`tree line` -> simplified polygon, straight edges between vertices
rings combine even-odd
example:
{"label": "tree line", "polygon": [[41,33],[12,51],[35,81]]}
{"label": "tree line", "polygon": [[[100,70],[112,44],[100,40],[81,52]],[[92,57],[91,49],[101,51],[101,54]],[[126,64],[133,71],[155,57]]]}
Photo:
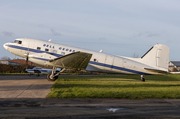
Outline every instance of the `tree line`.
{"label": "tree line", "polygon": [[0,73],[25,73],[26,68],[31,68],[31,66],[23,65],[12,65],[0,64]]}
{"label": "tree line", "polygon": [[[26,68],[32,68],[32,66],[26,65],[11,65],[1,64],[0,62],[0,73],[25,73]],[[3,57],[1,57],[0,60],[4,61],[8,61],[12,59],[6,56]]]}

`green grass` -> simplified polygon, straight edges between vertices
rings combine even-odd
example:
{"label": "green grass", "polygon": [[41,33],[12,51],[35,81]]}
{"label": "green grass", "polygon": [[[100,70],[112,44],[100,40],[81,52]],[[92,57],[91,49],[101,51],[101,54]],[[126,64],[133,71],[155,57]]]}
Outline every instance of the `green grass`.
{"label": "green grass", "polygon": [[140,79],[140,75],[128,75],[110,76],[106,75],[108,76],[60,76],[58,80],[55,81],[55,83],[52,88],[50,94],[46,97],[51,98],[124,98],[135,99],[140,98],[170,98],[175,99],[180,98],[180,75],[149,75],[145,76],[146,82],[142,82]]}

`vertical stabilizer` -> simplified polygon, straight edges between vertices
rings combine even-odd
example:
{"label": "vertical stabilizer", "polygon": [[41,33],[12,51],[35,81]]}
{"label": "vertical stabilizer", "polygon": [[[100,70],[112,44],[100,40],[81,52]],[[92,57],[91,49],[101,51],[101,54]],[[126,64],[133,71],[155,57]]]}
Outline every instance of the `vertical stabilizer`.
{"label": "vertical stabilizer", "polygon": [[165,45],[161,44],[157,44],[154,46],[146,53],[140,58],[143,60],[143,64],[144,63],[151,66],[161,68],[163,68],[167,70],[168,69],[169,57],[169,47]]}

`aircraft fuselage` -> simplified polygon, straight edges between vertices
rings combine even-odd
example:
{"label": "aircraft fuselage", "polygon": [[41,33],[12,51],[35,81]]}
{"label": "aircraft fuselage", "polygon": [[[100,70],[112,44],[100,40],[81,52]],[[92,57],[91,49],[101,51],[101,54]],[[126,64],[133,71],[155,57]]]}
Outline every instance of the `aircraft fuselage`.
{"label": "aircraft fuselage", "polygon": [[29,61],[42,65],[48,65],[53,66],[53,64],[49,63],[49,60],[56,58],[61,57],[68,54],[79,51],[93,54],[86,68],[87,71],[105,72],[110,73],[114,73],[133,74],[158,74],[162,72],[157,72],[153,70],[145,70],[148,69],[156,69],[166,71],[167,69],[160,67],[157,68],[157,64],[150,65],[150,63],[146,64],[146,61],[141,58],[130,58],[121,56],[117,56],[104,53],[100,52],[97,52],[93,51],[65,45],[59,44],[54,43],[41,40],[32,39],[24,38],[20,38],[15,40],[15,42],[9,43],[4,44],[5,49],[14,54],[23,58],[26,58],[26,54],[30,53],[29,57]]}

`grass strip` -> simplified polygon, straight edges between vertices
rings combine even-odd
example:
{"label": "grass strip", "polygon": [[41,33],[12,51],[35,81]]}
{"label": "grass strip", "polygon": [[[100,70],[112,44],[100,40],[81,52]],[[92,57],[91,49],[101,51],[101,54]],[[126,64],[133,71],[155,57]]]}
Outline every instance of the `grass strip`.
{"label": "grass strip", "polygon": [[119,75],[115,76],[111,75],[105,75],[103,76],[60,76],[58,80],[56,80],[54,85],[52,86],[51,91],[47,97],[50,98],[62,98],[60,99],[69,98],[120,98],[135,99],[140,98],[138,99],[145,98],[160,98],[158,99],[164,98],[179,99],[180,97],[180,75],[149,75],[145,76],[146,82],[142,82],[139,75]]}

